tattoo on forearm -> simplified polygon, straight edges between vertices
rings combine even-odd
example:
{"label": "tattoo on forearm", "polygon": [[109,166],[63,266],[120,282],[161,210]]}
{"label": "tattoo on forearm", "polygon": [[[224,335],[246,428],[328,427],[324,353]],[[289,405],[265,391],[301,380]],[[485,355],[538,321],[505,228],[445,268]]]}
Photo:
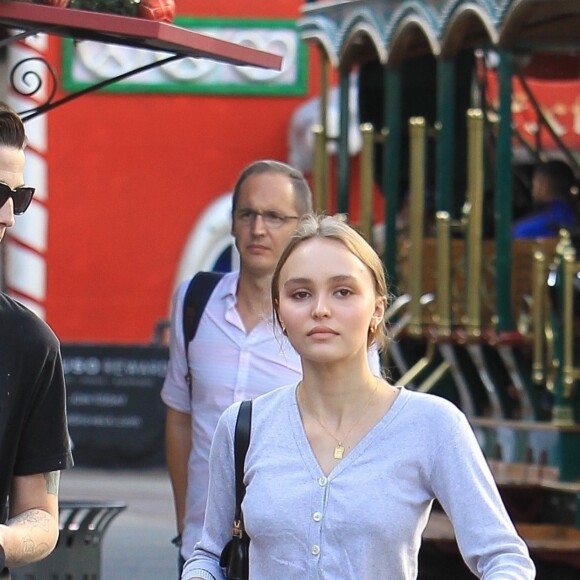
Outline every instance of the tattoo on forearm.
{"label": "tattoo on forearm", "polygon": [[60,476],[60,471],[49,472],[44,474],[45,480],[46,480],[47,490],[48,493],[54,495],[58,495],[59,484]]}
{"label": "tattoo on forearm", "polygon": [[33,532],[36,527],[44,532],[50,532],[51,516],[44,511],[37,509],[32,509],[12,518],[7,522],[10,527],[19,528],[17,527],[31,524],[30,533],[23,536],[18,551],[12,556],[16,559],[14,565],[18,565],[37,560],[45,556],[51,551],[48,543],[37,538]]}
{"label": "tattoo on forearm", "polygon": [[30,509],[8,520],[10,525],[17,525],[32,524],[32,528],[38,527],[43,531],[48,531],[51,519],[50,515],[46,511],[39,509]]}

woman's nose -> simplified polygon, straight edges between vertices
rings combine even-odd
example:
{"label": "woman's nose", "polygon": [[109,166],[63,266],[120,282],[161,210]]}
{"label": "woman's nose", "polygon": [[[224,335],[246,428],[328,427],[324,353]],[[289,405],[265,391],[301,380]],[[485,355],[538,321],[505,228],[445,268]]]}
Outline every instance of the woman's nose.
{"label": "woman's nose", "polygon": [[326,298],[323,296],[318,296],[315,301],[312,313],[313,317],[317,318],[321,318],[326,317],[330,314],[330,310]]}

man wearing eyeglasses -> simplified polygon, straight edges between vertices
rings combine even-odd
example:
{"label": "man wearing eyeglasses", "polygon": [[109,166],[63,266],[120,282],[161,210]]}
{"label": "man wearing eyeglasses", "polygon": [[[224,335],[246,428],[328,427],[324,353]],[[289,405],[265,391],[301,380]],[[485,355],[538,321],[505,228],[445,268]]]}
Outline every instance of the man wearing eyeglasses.
{"label": "man wearing eyeglasses", "polygon": [[[0,578],[9,578],[7,568],[19,566],[42,559],[54,549],[58,536],[58,492],[60,471],[72,465],[66,418],[64,378],[58,341],[48,326],[22,305],[0,291]],[[24,127],[18,115],[4,103],[0,102],[0,242],[4,237],[7,229],[14,225],[14,216],[24,213],[32,200],[34,189],[23,184],[25,137]]]}
{"label": "man wearing eyeglasses", "polygon": [[298,357],[283,335],[274,335],[270,291],[270,281],[278,259],[301,215],[312,210],[312,197],[308,184],[301,173],[288,165],[275,161],[263,160],[251,164],[240,175],[234,189],[232,207],[232,232],[240,258],[240,271],[228,273],[219,281],[206,306],[196,334],[187,349],[193,379],[191,395],[185,379],[188,370],[182,328],[183,299],[189,280],[182,284],[175,294],[170,337],[170,362],[162,393],[167,409],[166,443],[168,468],[173,486],[178,534],[182,536],[179,571],[200,537],[203,524],[208,482],[208,462],[211,439],[220,414],[234,401],[254,397],[282,385],[299,379],[301,372]]}

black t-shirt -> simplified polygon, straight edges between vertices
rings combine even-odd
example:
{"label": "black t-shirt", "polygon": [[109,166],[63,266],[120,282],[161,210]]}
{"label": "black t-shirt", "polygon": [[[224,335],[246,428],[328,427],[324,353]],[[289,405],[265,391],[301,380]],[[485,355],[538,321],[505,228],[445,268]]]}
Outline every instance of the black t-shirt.
{"label": "black t-shirt", "polygon": [[0,292],[0,523],[7,515],[3,513],[13,475],[21,476],[62,470],[72,465],[66,417],[66,395],[59,341],[49,327],[28,309]]}

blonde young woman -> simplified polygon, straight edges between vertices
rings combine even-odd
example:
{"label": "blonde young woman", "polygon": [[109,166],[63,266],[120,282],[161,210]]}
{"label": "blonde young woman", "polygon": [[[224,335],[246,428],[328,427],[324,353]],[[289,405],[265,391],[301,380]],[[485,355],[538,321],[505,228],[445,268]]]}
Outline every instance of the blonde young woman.
{"label": "blonde young woman", "polygon": [[[475,576],[489,580],[527,580],[535,577],[534,565],[507,514],[479,446],[464,415],[454,405],[436,396],[417,393],[390,384],[368,368],[367,348],[373,341],[381,346],[385,339],[383,320],[387,293],[382,261],[364,239],[338,217],[305,215],[280,259],[271,284],[277,320],[302,360],[303,378],[299,383],[277,389],[254,400],[251,439],[245,463],[246,494],[243,505],[245,527],[250,537],[250,576],[251,580],[294,579],[404,580],[417,578],[417,558],[423,532],[434,500],[438,499],[452,521],[463,558]],[[231,533],[235,501],[233,438],[239,404],[229,407],[220,420],[211,451],[209,499],[202,539],[184,569],[183,579],[222,579],[219,556]]]}

